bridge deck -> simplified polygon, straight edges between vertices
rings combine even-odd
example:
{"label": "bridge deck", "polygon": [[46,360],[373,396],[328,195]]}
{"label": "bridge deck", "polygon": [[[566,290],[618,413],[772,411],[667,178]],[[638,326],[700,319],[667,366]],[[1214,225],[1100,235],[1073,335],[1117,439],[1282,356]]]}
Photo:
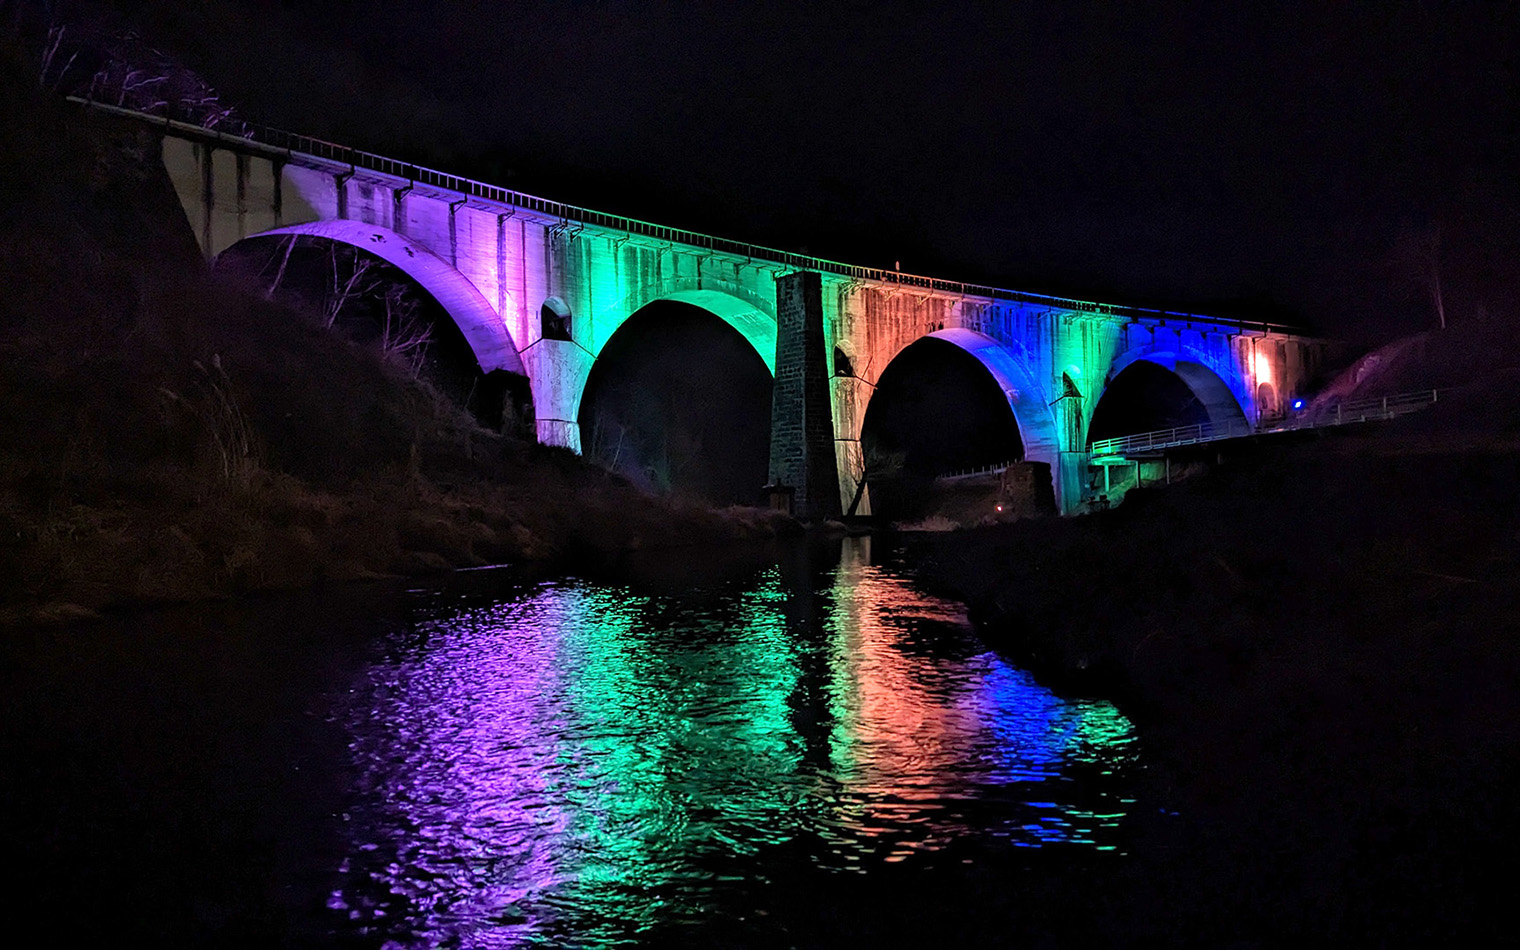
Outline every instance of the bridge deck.
{"label": "bridge deck", "polygon": [[240,122],[238,135],[78,97],[68,97],[71,102],[98,111],[150,124],[180,137],[214,143],[220,147],[264,154],[287,161],[375,173],[416,188],[456,195],[490,210],[505,207],[525,211],[557,222],[566,227],[598,227],[665,244],[680,244],[745,261],[774,263],[790,269],[817,271],[859,281],[879,282],[938,294],[1044,305],[1056,310],[1185,324],[1200,323],[1235,327],[1242,330],[1303,336],[1303,329],[1274,323],[1067,298],[844,263],[662,225],[551,200],[301,134]]}

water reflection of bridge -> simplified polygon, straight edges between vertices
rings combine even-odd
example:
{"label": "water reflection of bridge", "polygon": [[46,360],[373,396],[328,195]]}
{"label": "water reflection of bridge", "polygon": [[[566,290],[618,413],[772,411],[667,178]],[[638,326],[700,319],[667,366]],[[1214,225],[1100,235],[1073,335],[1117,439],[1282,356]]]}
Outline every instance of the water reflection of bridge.
{"label": "water reflection of bridge", "polygon": [[[452,601],[423,606],[414,630],[401,632],[353,695],[349,727],[360,775],[346,883],[333,900],[365,916],[456,939],[506,918],[525,936],[572,924],[586,941],[671,919],[700,918],[739,881],[751,880],[781,855],[826,869],[860,870],[932,855],[960,837],[984,836],[1036,847],[1056,840],[1110,848],[1124,804],[1098,786],[1131,756],[1129,724],[1109,704],[1059,699],[976,643],[959,608],[916,591],[910,580],[869,564],[868,540],[847,541],[843,563],[832,572],[803,558],[747,580],[670,598],[577,581],[542,585],[461,609]],[[1093,786],[1056,781],[1075,769],[1090,777]]]}

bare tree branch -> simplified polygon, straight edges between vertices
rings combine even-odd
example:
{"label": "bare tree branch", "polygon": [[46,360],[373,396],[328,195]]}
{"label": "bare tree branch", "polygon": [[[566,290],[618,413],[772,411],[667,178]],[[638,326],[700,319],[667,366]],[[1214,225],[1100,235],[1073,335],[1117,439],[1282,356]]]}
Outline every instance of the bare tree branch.
{"label": "bare tree branch", "polygon": [[402,366],[414,377],[420,373],[432,338],[431,329],[418,315],[418,302],[406,286],[393,283],[386,287],[382,301],[384,314],[380,345],[382,354]]}
{"label": "bare tree branch", "polygon": [[283,243],[284,249],[279,265],[273,280],[264,295],[266,299],[272,299],[282,283],[293,251],[297,241],[297,235],[291,233]]}
{"label": "bare tree branch", "polygon": [[1401,229],[1395,241],[1391,258],[1395,279],[1428,298],[1440,328],[1445,329],[1447,324],[1444,303],[1442,275],[1442,228],[1438,222],[1424,227],[1407,226]]}
{"label": "bare tree branch", "polygon": [[355,249],[333,242],[328,249],[332,277],[328,295],[324,301],[322,313],[322,325],[327,328],[333,327],[342,313],[360,298],[371,295],[377,288],[379,283],[372,271],[377,263],[372,259],[362,255]]}

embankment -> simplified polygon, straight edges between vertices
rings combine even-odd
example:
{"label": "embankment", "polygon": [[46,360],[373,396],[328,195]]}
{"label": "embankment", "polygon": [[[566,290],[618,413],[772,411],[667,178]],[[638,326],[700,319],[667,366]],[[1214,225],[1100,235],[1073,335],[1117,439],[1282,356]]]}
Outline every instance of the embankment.
{"label": "embankment", "polygon": [[1366,944],[1495,937],[1508,930],[1509,863],[1520,838],[1514,795],[1520,760],[1520,405],[1514,377],[1498,372],[1424,414],[1375,430],[1333,433],[1295,446],[1263,446],[1258,456],[1170,489],[1135,491],[1116,510],[1083,518],[1022,523],[916,541],[927,579],[968,602],[991,644],[1014,655],[1051,683],[1115,698],[1139,724],[1153,762],[1151,813],[1135,823],[1134,863],[1105,913],[1116,942],[1219,943],[1337,938]]}

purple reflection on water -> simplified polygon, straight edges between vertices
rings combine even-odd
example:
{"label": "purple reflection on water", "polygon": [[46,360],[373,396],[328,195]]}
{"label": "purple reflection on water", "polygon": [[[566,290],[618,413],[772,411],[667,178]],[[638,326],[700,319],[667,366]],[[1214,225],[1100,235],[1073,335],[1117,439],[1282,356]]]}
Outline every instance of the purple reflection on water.
{"label": "purple reflection on water", "polygon": [[1124,804],[1109,792],[1101,815],[1047,785],[1077,762],[1119,771],[1132,755],[1128,726],[1109,706],[1060,700],[973,643],[960,609],[916,592],[904,579],[848,559],[824,597],[817,621],[799,625],[786,609],[799,594],[773,570],[744,584],[687,597],[649,597],[583,582],[552,583],[488,607],[429,604],[355,688],[346,707],[357,774],[348,821],[353,849],[331,904],[360,932],[408,946],[511,946],[531,939],[603,947],[755,900],[748,892],[780,859],[861,872],[927,853],[965,835],[1009,836],[1022,844],[1106,841]]}
{"label": "purple reflection on water", "polygon": [[371,879],[346,901],[352,918],[361,921],[404,920],[427,944],[471,936],[473,946],[485,921],[500,939],[531,931],[537,921],[521,912],[524,903],[564,883],[568,875],[551,843],[562,839],[570,820],[551,794],[556,746],[543,744],[544,724],[560,713],[554,700],[564,671],[556,664],[558,637],[577,599],[551,590],[519,603],[499,605],[473,618],[470,628],[488,638],[494,630],[493,649],[477,649],[469,638],[457,638],[445,621],[418,624],[419,642],[391,663],[374,666],[364,697],[368,704],[355,707],[353,754],[360,770],[353,826],[359,837],[354,865]]}

